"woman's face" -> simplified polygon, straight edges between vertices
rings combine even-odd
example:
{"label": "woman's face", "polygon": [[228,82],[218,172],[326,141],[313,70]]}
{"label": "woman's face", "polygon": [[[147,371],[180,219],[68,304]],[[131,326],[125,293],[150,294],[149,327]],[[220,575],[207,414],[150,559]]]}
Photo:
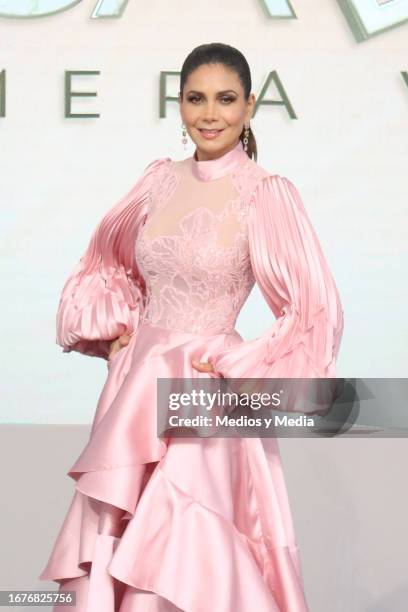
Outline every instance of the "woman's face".
{"label": "woman's face", "polygon": [[191,73],[185,83],[182,98],[179,93],[180,114],[189,135],[196,145],[198,161],[214,159],[224,154],[236,146],[244,126],[249,124],[255,102],[255,96],[251,93],[248,100],[245,100],[243,87],[236,72],[218,63],[202,65]]}

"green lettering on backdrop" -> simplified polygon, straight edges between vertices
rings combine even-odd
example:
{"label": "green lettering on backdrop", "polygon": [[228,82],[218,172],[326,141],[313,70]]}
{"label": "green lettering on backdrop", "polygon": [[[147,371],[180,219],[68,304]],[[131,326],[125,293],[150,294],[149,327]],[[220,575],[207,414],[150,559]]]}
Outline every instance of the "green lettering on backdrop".
{"label": "green lettering on backdrop", "polygon": [[[389,30],[408,21],[408,0],[337,0],[340,7],[358,43],[371,37]],[[18,0],[2,0],[0,6],[0,17],[19,18],[33,18],[49,16],[70,9],[83,0]],[[107,18],[117,18],[122,17],[129,0],[97,0],[90,16],[94,19]],[[273,19],[296,19],[297,17],[291,4],[290,0],[256,0],[262,7],[266,16]],[[140,2],[140,10],[143,10],[142,2]]]}
{"label": "green lettering on backdrop", "polygon": [[[45,17],[68,10],[83,1],[81,0],[19,0],[17,3],[16,0],[2,0],[0,7],[0,16],[12,18],[32,18]],[[129,0],[98,0],[95,5],[90,18],[118,18],[122,16]]]}
{"label": "green lettering on backdrop", "polygon": [[[260,105],[271,105],[284,106],[292,119],[296,119],[298,118],[294,110],[287,94],[280,79],[276,70],[269,72],[262,87],[256,103],[254,111],[254,115]],[[270,84],[273,80],[277,89],[282,99],[278,100],[265,99],[265,96]]]}
{"label": "green lettering on backdrop", "polygon": [[100,71],[80,70],[75,71],[73,70],[65,70],[65,93],[64,97],[65,103],[65,118],[99,118],[101,114],[83,113],[71,113],[71,101],[73,97],[96,97],[98,92],[86,92],[72,91],[71,86],[72,78],[71,80],[72,75],[96,75],[100,74]]}
{"label": "green lettering on backdrop", "polygon": [[[290,118],[294,119],[298,118],[280,79],[277,71],[270,71],[266,77],[256,101],[253,117],[255,115],[260,105],[269,105],[284,106]],[[64,114],[65,118],[99,118],[101,114],[95,113],[72,113],[71,108],[71,102],[73,97],[96,97],[98,92],[72,91],[72,75],[99,75],[101,71],[95,70],[65,70],[65,89],[64,94],[65,112]],[[170,101],[174,102],[178,102],[178,96],[172,96],[167,94],[167,76],[179,76],[179,71],[161,71],[159,81],[159,118],[166,118],[166,103]],[[6,71],[4,68],[0,73],[0,118],[6,117]],[[266,94],[270,84],[273,81],[280,95],[281,99],[266,99]],[[406,86],[408,87],[408,71],[400,71],[401,75]]]}

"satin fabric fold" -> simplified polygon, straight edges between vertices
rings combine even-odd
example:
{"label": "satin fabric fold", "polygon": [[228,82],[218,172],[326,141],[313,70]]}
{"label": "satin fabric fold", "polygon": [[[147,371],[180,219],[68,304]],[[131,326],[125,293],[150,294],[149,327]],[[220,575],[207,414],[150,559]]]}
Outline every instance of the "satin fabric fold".
{"label": "satin fabric fold", "polygon": [[303,378],[336,377],[335,366],[343,331],[343,311],[338,291],[320,244],[296,187],[285,177],[271,175],[260,180],[252,196],[248,217],[249,247],[253,272],[259,287],[276,320],[260,337],[247,341],[210,355],[209,360],[218,375],[227,378]]}
{"label": "satin fabric fold", "polygon": [[123,334],[133,334],[138,325],[144,302],[144,280],[137,267],[134,255],[134,245],[141,226],[146,217],[151,186],[156,172],[170,158],[159,158],[148,165],[140,178],[127,194],[104,216],[94,231],[85,253],[72,271],[63,287],[57,313],[57,328],[56,343],[63,347],[63,352],[77,351],[87,355],[108,359],[110,342]]}
{"label": "satin fabric fold", "polygon": [[[112,612],[113,578],[132,587],[156,593],[185,612],[200,612],[205,598],[207,610],[246,612],[254,601],[261,612],[307,612],[298,554],[283,475],[279,466],[272,470],[260,439],[187,438],[170,440],[156,438],[156,377],[202,377],[208,375],[192,369],[191,360],[205,361],[209,353],[242,342],[239,334],[196,335],[142,324],[126,346],[113,359],[98,405],[88,443],[68,473],[76,483],[75,494],[47,565],[40,577],[41,581],[86,576],[91,566],[105,578],[100,592],[111,590],[99,612]],[[100,505],[102,500],[126,511],[127,526],[120,539],[97,533]],[[276,440],[271,440],[275,462],[280,455]],[[97,568],[102,564],[106,573]],[[88,606],[85,612],[95,612]]]}

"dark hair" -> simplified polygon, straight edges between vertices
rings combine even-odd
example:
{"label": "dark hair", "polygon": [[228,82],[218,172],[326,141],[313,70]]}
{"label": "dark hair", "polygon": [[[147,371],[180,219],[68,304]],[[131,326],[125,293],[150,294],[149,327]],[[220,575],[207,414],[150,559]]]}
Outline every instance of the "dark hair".
{"label": "dark hair", "polygon": [[[203,64],[220,63],[236,72],[243,86],[245,98],[248,99],[251,92],[252,84],[250,69],[247,61],[243,54],[237,49],[229,45],[221,43],[210,43],[203,44],[193,49],[186,58],[182,66],[180,77],[180,92],[181,98],[185,83],[189,75],[196,69]],[[257,157],[257,147],[255,138],[251,126],[249,128],[247,151],[248,156],[256,161]],[[244,134],[244,127],[239,139],[243,142]]]}

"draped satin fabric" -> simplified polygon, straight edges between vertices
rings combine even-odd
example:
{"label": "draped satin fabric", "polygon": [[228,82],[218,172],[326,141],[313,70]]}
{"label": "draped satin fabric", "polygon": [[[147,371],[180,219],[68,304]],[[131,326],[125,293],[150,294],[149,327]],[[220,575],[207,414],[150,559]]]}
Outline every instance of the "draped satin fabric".
{"label": "draped satin fabric", "polygon": [[[73,351],[108,360],[110,341],[127,332],[132,338],[108,363],[108,375],[98,402],[88,443],[67,473],[75,481],[75,494],[40,579],[58,581],[62,588],[77,588],[79,612],[246,612],[254,606],[258,612],[308,612],[299,557],[277,440],[254,438],[157,438],[157,378],[209,378],[192,367],[192,360],[214,363],[213,377],[333,377],[343,324],[339,295],[296,188],[286,177],[272,175],[248,158],[240,141],[236,147],[217,159],[199,162],[194,156],[175,163],[167,157],[154,160],[126,196],[104,216],[94,232],[85,253],[63,287],[57,315],[57,342],[65,352]],[[277,322],[259,338],[245,342],[235,328],[236,318],[256,280]],[[98,531],[104,503],[123,511],[124,530],[120,537]]]}
{"label": "draped satin fabric", "polygon": [[149,202],[151,183],[157,168],[170,158],[159,158],[149,164],[138,181],[132,188],[102,219],[96,228],[84,254],[63,287],[57,314],[57,344],[63,347],[64,352],[76,351],[88,355],[108,359],[109,347],[112,340],[125,333],[132,335],[138,327],[140,313],[143,308],[144,294],[144,280],[138,269],[134,255],[134,245],[141,226],[145,219]]}
{"label": "draped satin fabric", "polygon": [[256,187],[251,200],[248,218],[250,254],[253,272],[261,292],[276,318],[272,326],[260,337],[226,349],[210,356],[209,360],[218,374],[226,378],[301,378],[336,377],[335,366],[344,327],[343,311],[337,288],[318,239],[309,219],[297,189],[289,179],[275,174],[261,180]]}

